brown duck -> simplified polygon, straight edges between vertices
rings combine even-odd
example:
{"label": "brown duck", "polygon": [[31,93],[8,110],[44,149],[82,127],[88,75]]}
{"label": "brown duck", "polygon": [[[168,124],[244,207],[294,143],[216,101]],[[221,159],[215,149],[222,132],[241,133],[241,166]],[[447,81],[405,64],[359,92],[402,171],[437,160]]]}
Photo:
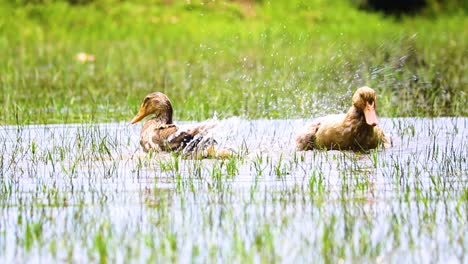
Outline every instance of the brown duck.
{"label": "brown duck", "polygon": [[315,121],[305,127],[298,135],[296,141],[297,150],[324,149],[333,150],[331,149],[345,150],[364,151],[375,148],[381,145],[385,148],[391,146],[391,139],[385,135],[382,129],[377,127],[378,123],[376,112],[376,94],[374,90],[366,86],[358,89],[352,97],[353,104],[347,114],[335,115],[330,115],[316,119]]}
{"label": "brown duck", "polygon": [[158,92],[154,92],[147,95],[140,107],[139,111],[135,117],[131,120],[131,124],[135,124],[147,116],[155,115],[146,121],[142,128],[140,136],[140,144],[145,152],[154,151],[172,151],[181,152],[185,154],[189,154],[189,152],[199,151],[204,152],[203,156],[208,156],[225,157],[222,155],[230,155],[233,153],[225,149],[224,151],[214,147],[215,143],[213,139],[205,137],[209,130],[216,124],[208,122],[198,124],[185,128],[180,128],[173,123],[173,108],[170,100],[165,94]]}

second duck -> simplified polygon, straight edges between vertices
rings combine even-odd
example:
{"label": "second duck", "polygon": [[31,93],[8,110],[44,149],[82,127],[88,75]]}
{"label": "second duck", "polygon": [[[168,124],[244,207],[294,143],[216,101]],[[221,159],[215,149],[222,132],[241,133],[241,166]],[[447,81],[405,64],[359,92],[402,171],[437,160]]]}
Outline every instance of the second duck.
{"label": "second duck", "polygon": [[378,147],[380,145],[387,147],[391,146],[391,139],[385,135],[382,129],[377,127],[378,123],[376,112],[376,94],[374,90],[366,86],[358,89],[352,97],[353,104],[347,113],[342,115],[331,115],[319,118],[304,128],[298,135],[296,139],[296,145],[299,150],[322,149],[332,149],[345,150],[364,151]]}

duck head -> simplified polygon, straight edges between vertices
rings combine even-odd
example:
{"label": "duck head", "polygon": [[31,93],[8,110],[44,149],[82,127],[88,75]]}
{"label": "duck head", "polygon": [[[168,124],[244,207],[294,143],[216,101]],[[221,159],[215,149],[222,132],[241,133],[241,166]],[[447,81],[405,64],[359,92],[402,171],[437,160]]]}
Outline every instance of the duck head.
{"label": "duck head", "polygon": [[363,112],[367,124],[371,126],[377,126],[378,124],[377,116],[375,111],[376,107],[376,94],[374,90],[369,87],[365,86],[358,89],[353,96],[352,100],[353,102],[353,106],[358,109],[359,112]]}
{"label": "duck head", "polygon": [[153,114],[158,118],[164,119],[165,122],[169,124],[172,123],[172,118],[173,110],[172,105],[169,99],[165,94],[158,92],[154,92],[147,95],[144,100],[140,107],[139,111],[135,117],[129,123],[134,124],[140,121],[147,116]]}

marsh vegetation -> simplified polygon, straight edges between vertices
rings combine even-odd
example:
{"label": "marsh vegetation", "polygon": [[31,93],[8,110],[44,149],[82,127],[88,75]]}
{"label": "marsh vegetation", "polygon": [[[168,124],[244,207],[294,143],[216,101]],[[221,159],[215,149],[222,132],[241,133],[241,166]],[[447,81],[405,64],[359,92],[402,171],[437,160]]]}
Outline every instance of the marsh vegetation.
{"label": "marsh vegetation", "polygon": [[[147,5],[137,1],[122,2],[104,1],[5,1],[0,4],[0,83],[2,106],[0,120],[0,262],[129,262],[327,262],[467,262],[468,242],[468,156],[467,81],[468,23],[464,9],[429,16],[393,17],[358,9],[350,1],[182,1],[165,1]],[[138,145],[140,127],[127,123],[136,113],[143,96],[154,91],[167,93],[174,104],[176,120],[186,123],[217,116],[221,122],[214,134],[219,144],[236,150],[239,155],[226,159],[186,159],[171,153],[143,153]],[[312,117],[327,113],[346,112],[354,89],[366,84],[377,89],[379,124],[393,140],[393,148],[359,153],[347,151],[295,151],[295,134]]]}
{"label": "marsh vegetation", "polygon": [[3,128],[0,134],[1,174],[0,257],[4,260],[26,261],[38,258],[59,261],[110,261],[121,260],[201,262],[223,261],[314,261],[335,262],[346,260],[378,262],[421,261],[443,261],[466,262],[468,249],[466,237],[467,224],[467,122],[466,118],[411,119],[382,119],[382,125],[394,138],[395,147],[384,151],[374,150],[369,153],[322,151],[295,152],[293,132],[305,124],[305,120],[279,120],[247,121],[234,118],[222,121],[221,131],[230,130],[232,134],[219,133],[218,142],[242,150],[242,155],[225,160],[192,160],[161,153],[144,155],[139,151],[138,128],[121,123],[98,125],[47,125]]}

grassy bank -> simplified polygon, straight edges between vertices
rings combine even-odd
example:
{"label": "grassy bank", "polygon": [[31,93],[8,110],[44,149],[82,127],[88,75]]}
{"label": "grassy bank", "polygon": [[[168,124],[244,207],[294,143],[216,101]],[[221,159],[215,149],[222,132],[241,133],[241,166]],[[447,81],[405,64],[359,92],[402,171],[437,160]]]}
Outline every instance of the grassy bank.
{"label": "grassy bank", "polygon": [[[147,4],[98,1],[87,5],[70,5],[64,2],[20,5],[2,2],[0,8],[0,84],[2,90],[0,123],[45,123],[100,122],[129,120],[136,111],[141,99],[149,92],[160,91],[167,93],[175,105],[177,119],[191,120],[210,118],[216,111],[221,118],[236,115],[248,118],[288,118],[316,116],[323,113],[344,111],[349,105],[351,95],[357,86],[366,85],[376,88],[379,94],[379,115],[384,116],[467,116],[468,31],[468,20],[462,12],[429,17],[393,18],[359,10],[346,1],[313,1],[305,5],[296,0],[289,3],[263,2],[252,4],[231,2],[201,3],[181,1],[169,4]],[[95,61],[82,63],[74,58],[79,51],[95,55]]]}

